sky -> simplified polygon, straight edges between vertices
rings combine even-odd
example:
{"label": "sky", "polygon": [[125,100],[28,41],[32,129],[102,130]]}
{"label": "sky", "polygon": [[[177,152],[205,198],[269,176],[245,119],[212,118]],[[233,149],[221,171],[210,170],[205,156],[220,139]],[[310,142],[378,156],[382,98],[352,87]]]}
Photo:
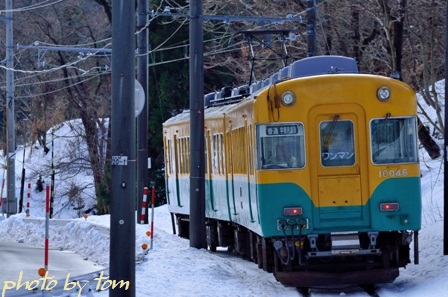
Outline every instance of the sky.
{"label": "sky", "polygon": [[[230,255],[224,250],[219,250],[215,253],[202,249],[191,248],[188,240],[183,239],[173,234],[170,216],[166,205],[154,208],[154,217],[148,217],[154,221],[153,248],[145,252],[142,248],[143,243],[150,246],[151,241],[147,234],[151,226],[136,224],[136,296],[141,297],[151,296],[198,297],[243,297],[302,296],[293,288],[285,287],[276,281],[273,275],[262,270],[254,263],[243,260]],[[415,296],[436,297],[448,295],[448,256],[443,256],[443,157],[432,161],[424,150],[420,150],[422,197],[422,228],[419,233],[420,265],[410,264],[404,269],[400,269],[400,275],[393,283],[377,285],[377,293],[382,297]],[[84,258],[95,262],[101,267],[109,267],[109,215],[98,216],[94,215],[80,218],[63,196],[55,202],[55,223],[50,225],[50,248],[59,248],[72,251]],[[0,241],[9,242],[20,242],[41,247],[44,243],[45,227],[44,220],[45,214],[43,193],[38,193],[33,188],[31,192],[30,217],[22,213],[6,219],[0,215]],[[311,289],[311,296],[366,296],[365,292],[353,287],[340,287],[327,289]],[[35,167],[49,162],[49,157],[38,151],[31,152],[27,147],[24,159],[28,173],[36,172]],[[65,125],[55,133],[55,153],[63,155],[68,146],[64,135],[70,135],[70,125]],[[66,178],[56,177],[56,189],[66,187],[72,182]],[[76,179],[78,183],[87,184],[92,181],[89,174],[77,174]],[[87,286],[96,289],[97,283],[90,283],[84,288],[83,292],[68,296],[86,296]],[[88,296],[108,296],[108,290],[90,292]],[[16,174],[21,172],[22,162],[16,159]],[[31,178],[25,182],[31,182],[34,188],[36,180]],[[89,194],[86,193],[86,204],[91,203]],[[23,154],[23,148],[18,148],[17,155]],[[51,259],[49,259],[49,275],[51,275]],[[439,83],[443,90],[444,81]]]}

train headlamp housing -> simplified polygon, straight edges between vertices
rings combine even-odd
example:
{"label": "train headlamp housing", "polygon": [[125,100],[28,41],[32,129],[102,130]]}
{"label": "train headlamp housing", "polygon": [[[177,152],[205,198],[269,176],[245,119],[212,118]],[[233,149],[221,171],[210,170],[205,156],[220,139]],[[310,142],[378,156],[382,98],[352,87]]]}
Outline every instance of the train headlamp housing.
{"label": "train headlamp housing", "polygon": [[289,91],[288,91],[282,94],[281,98],[283,105],[288,106],[293,105],[296,99],[295,96],[295,94]]}
{"label": "train headlamp housing", "polygon": [[377,91],[377,97],[379,100],[384,102],[390,99],[391,93],[391,92],[390,88],[386,86],[381,86]]}

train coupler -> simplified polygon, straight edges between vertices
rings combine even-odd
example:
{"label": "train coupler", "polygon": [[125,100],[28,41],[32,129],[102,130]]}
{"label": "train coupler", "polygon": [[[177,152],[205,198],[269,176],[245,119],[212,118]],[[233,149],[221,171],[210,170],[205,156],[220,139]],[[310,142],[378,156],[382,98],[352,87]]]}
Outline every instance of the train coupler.
{"label": "train coupler", "polygon": [[375,249],[376,247],[377,242],[378,232],[368,232],[368,234],[370,241],[369,249]]}

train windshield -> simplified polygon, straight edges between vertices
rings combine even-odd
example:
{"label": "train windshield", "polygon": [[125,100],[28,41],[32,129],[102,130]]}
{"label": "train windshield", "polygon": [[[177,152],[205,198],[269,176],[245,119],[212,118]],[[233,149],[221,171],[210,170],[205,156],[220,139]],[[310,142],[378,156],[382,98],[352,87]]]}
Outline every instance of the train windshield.
{"label": "train windshield", "polygon": [[415,117],[405,118],[395,118],[386,117],[386,118],[371,120],[371,137],[372,159],[374,164],[407,163],[413,163],[418,162],[417,145],[416,119]]}
{"label": "train windshield", "polygon": [[257,155],[258,157],[257,168],[262,169],[303,168],[305,165],[305,156],[304,133],[303,125],[300,123],[284,123],[282,124],[277,124],[257,125],[256,131],[257,133]]}
{"label": "train windshield", "polygon": [[331,167],[332,166],[349,166],[355,164],[354,135],[354,127],[353,122],[346,120],[339,120],[336,118],[332,121],[325,121],[320,124],[321,152],[321,162],[323,166]]}

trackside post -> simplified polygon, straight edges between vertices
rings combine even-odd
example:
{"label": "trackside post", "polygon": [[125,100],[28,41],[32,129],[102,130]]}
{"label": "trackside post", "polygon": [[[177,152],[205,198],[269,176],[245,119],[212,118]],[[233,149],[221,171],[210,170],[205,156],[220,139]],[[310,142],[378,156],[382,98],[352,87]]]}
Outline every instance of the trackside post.
{"label": "trackside post", "polygon": [[154,225],[154,215],[155,197],[155,188],[156,187],[152,186],[151,191],[151,224],[150,229],[151,235],[150,233],[151,238],[150,243],[150,249],[154,248],[153,247],[153,243]]}
{"label": "trackside post", "polygon": [[31,192],[31,183],[28,183],[27,190],[27,197],[26,208],[25,213],[26,211],[26,216],[29,217],[30,215],[30,208]]}
{"label": "trackside post", "polygon": [[47,271],[48,271],[49,245],[49,228],[50,208],[50,186],[47,185],[46,190],[46,212],[45,231],[45,243],[44,262],[44,266],[46,270]]}
{"label": "trackside post", "polygon": [[146,215],[147,202],[148,188],[146,187],[144,187],[143,192],[143,198],[141,206],[140,224],[144,224],[145,223]]}

